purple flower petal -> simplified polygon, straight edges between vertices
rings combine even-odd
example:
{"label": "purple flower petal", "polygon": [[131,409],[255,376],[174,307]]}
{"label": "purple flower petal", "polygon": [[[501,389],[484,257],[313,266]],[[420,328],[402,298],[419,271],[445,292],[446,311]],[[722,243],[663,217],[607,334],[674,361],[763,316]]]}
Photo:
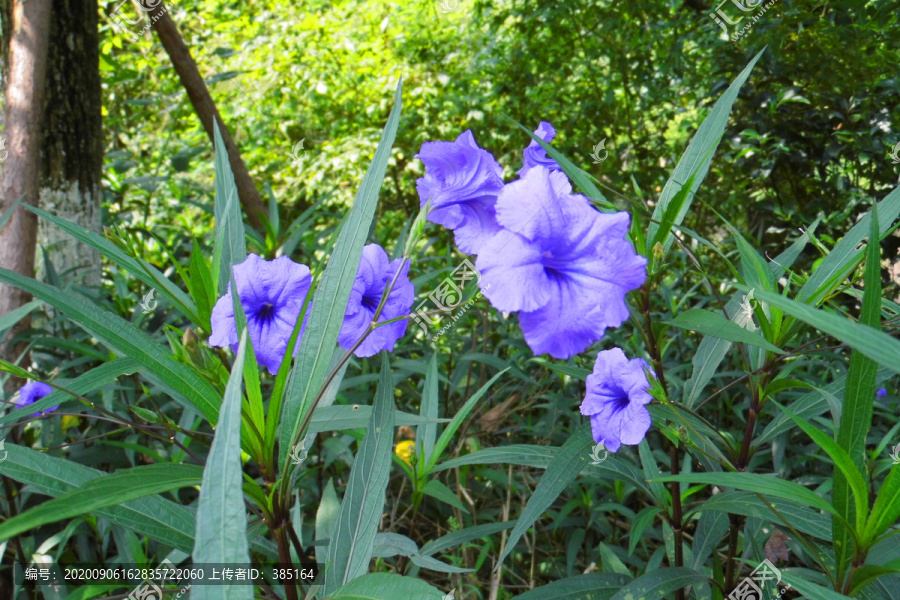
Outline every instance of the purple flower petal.
{"label": "purple flower petal", "polygon": [[[551,170],[561,170],[560,166],[554,159],[547,157],[546,152],[533,138],[524,151],[523,166],[517,173],[520,177],[524,177],[529,170],[537,166],[541,166]],[[552,125],[546,121],[542,121],[539,126],[533,133],[548,145],[555,138],[556,132]]]}
{"label": "purple flower petal", "polygon": [[[402,268],[378,318],[379,323],[409,314],[415,295],[414,287],[408,278],[409,263],[400,258],[390,261],[385,251],[378,244],[370,244],[364,247],[361,260],[348,303],[338,341],[341,347],[348,350],[363,336],[371,323],[386,288],[391,283],[402,263]],[[401,320],[378,328],[371,332],[354,352],[357,357],[372,356],[383,350],[392,351],[396,342],[404,335],[408,324],[408,320]]]}
{"label": "purple flower petal", "polygon": [[622,444],[636,445],[644,438],[651,424],[650,415],[644,405],[653,400],[648,391],[649,386],[644,369],[648,367],[646,362],[638,357],[629,361],[620,347],[598,353],[593,372],[587,379],[587,391],[581,406],[581,414],[590,416],[593,437],[595,441],[604,443],[609,451],[616,452]]}
{"label": "purple flower petal", "polygon": [[497,195],[503,186],[502,169],[490,153],[478,146],[471,131],[465,131],[453,142],[425,142],[416,157],[425,164],[426,174],[416,182],[422,206],[431,198],[431,209],[428,220],[454,230],[457,245],[463,252],[477,254],[483,242],[500,229],[493,210]]}
{"label": "purple flower petal", "polygon": [[[19,393],[16,403],[20,409],[32,404],[48,395],[53,391],[52,387],[45,383],[40,381],[29,381],[20,388]],[[31,416],[42,416],[59,408],[59,404],[47,409],[32,414]]]}

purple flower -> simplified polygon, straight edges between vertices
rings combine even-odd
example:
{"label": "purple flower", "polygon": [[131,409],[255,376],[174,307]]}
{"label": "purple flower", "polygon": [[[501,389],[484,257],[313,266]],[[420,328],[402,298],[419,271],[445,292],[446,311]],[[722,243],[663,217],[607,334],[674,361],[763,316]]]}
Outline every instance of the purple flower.
{"label": "purple flower", "polygon": [[637,445],[644,438],[651,424],[650,415],[645,405],[653,399],[648,391],[649,385],[644,369],[649,367],[643,359],[637,358],[628,360],[620,347],[598,352],[592,375],[587,376],[587,391],[581,406],[581,413],[590,418],[593,437],[596,442],[601,443],[611,452],[616,452],[622,444]]}
{"label": "purple flower", "polygon": [[[341,347],[348,350],[363,336],[372,321],[386,288],[391,282],[402,263],[402,268],[378,318],[379,323],[409,314],[414,300],[415,290],[408,278],[409,262],[399,258],[391,262],[385,251],[377,243],[364,246],[360,264],[349,299],[338,341]],[[360,358],[372,356],[383,350],[392,351],[396,342],[404,335],[409,321],[404,319],[374,329],[353,353]]]}
{"label": "purple flower", "polygon": [[[311,285],[311,273],[306,265],[296,263],[286,256],[279,257],[272,261],[266,261],[257,255],[251,254],[241,263],[233,266],[234,278],[258,363],[266,367],[271,374],[276,374],[284,357],[287,345]],[[209,339],[210,346],[224,347],[229,344],[236,352],[238,340],[230,283],[228,293],[218,300],[211,314],[212,333]],[[295,348],[295,356],[306,324],[305,318]]]}
{"label": "purple flower", "polygon": [[876,391],[876,396],[881,397],[886,396],[887,394],[887,392],[886,388],[882,388]]}
{"label": "purple flower", "polygon": [[[523,166],[517,173],[520,177],[524,177],[529,170],[536,166],[542,166],[551,170],[561,170],[560,166],[554,159],[547,157],[546,150],[539,145],[533,138],[524,151],[524,157]],[[534,134],[548,144],[554,139],[556,132],[552,125],[546,121],[542,121]]]}
{"label": "purple flower", "polygon": [[420,152],[415,156],[425,164],[426,174],[416,182],[422,206],[431,198],[431,209],[428,220],[454,230],[457,246],[465,253],[478,254],[484,241],[499,230],[494,209],[497,195],[503,186],[502,169],[491,154],[477,145],[471,131],[465,131],[453,142],[440,141],[423,143]]}
{"label": "purple flower", "polygon": [[636,254],[627,239],[629,213],[601,213],[593,208],[584,196],[571,194],[571,187],[564,173],[538,166],[529,170],[522,179],[507,184],[497,199],[497,218],[503,229],[485,244],[475,266],[481,274],[484,293],[497,309],[508,312],[521,311],[520,322],[527,343],[536,354],[548,353],[555,358],[565,359],[584,350],[603,336],[606,328],[620,325],[630,315],[624,300],[626,293],[641,286],[645,279],[646,259]]}
{"label": "purple flower", "polygon": [[[40,381],[28,381],[19,391],[19,396],[16,403],[20,409],[32,404],[48,395],[53,391],[52,387],[45,383]],[[46,414],[59,408],[59,404],[45,410],[32,414],[32,416],[39,416]]]}

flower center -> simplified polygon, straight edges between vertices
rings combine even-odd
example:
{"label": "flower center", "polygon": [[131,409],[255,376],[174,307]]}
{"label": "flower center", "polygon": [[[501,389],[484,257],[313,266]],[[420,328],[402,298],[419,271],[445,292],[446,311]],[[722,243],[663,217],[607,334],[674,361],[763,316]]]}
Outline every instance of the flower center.
{"label": "flower center", "polygon": [[257,320],[265,322],[271,321],[274,317],[275,313],[275,309],[274,305],[270,302],[265,302],[260,308],[257,313]]}
{"label": "flower center", "polygon": [[362,299],[362,305],[374,313],[380,303],[381,297],[375,297],[364,295]]}
{"label": "flower center", "polygon": [[566,278],[565,271],[566,261],[553,255],[553,253],[549,251],[542,252],[542,258],[541,262],[548,277],[555,279],[562,279]]}

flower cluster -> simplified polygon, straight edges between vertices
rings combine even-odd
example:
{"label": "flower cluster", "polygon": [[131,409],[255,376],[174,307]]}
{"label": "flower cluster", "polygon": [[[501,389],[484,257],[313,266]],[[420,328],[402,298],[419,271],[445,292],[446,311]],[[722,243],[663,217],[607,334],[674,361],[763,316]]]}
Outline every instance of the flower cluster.
{"label": "flower cluster", "polygon": [[[483,290],[493,306],[504,312],[518,312],[525,339],[534,352],[564,359],[581,352],[603,337],[606,328],[619,326],[629,315],[624,296],[644,283],[646,259],[636,254],[627,238],[629,213],[600,213],[583,195],[573,194],[571,185],[557,163],[533,140],[526,152],[519,179],[503,185],[500,166],[488,152],[477,145],[471,132],[467,130],[453,142],[426,142],[417,156],[426,166],[425,176],[417,182],[422,206],[431,199],[429,220],[453,229],[459,250],[478,255],[475,265],[481,274]],[[545,141],[552,140],[556,130],[543,121],[535,134]]]}
{"label": "flower cluster", "polygon": [[[572,186],[557,162],[534,139],[525,150],[518,180],[503,184],[500,166],[491,154],[477,145],[471,132],[467,130],[453,142],[426,142],[416,156],[425,164],[425,175],[416,182],[422,207],[431,200],[429,220],[453,230],[458,248],[463,252],[477,254],[475,266],[481,275],[482,291],[496,309],[518,313],[526,344],[536,353],[567,360],[603,338],[607,328],[619,326],[630,315],[624,298],[628,292],[640,287],[646,279],[646,258],[636,254],[628,238],[630,218],[627,212],[600,213],[584,195],[572,193]],[[588,391],[581,412],[590,416],[594,438],[614,453],[623,444],[638,444],[650,426],[650,417],[644,405],[650,401],[643,359],[628,361],[620,348],[599,353],[594,373],[588,380]],[[548,144],[557,133],[549,123],[542,122],[534,134]]]}
{"label": "flower cluster", "polygon": [[[272,374],[276,374],[283,360],[290,339],[312,285],[310,269],[284,256],[268,261],[251,253],[244,261],[233,266],[234,280],[257,361]],[[350,350],[366,333],[389,283],[394,283],[377,321],[381,322],[408,315],[416,293],[408,277],[408,264],[401,266],[401,258],[391,262],[382,248],[375,243],[364,248],[338,340],[341,347]],[[218,300],[212,312],[209,345],[218,347],[231,346],[236,352],[238,339],[234,308],[233,291],[230,283],[227,293]],[[406,319],[375,328],[353,352],[360,357],[371,356],[383,350],[392,350],[397,340],[404,335],[408,323]],[[296,356],[311,310],[310,302],[293,351]]]}

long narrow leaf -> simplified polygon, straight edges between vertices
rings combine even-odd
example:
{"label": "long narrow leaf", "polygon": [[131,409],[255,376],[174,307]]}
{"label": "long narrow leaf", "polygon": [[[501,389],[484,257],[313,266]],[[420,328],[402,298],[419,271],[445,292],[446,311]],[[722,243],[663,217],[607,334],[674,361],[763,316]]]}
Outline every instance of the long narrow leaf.
{"label": "long narrow leaf", "polygon": [[[189,554],[194,544],[195,517],[191,508],[177,504],[160,496],[156,495],[143,497],[97,510],[91,512],[114,523]],[[104,476],[104,472],[64,459],[50,456],[23,446],[8,444],[6,448],[8,455],[7,460],[0,462],[0,474],[30,486],[42,494],[53,497],[58,497],[79,488],[91,480]],[[277,550],[270,541],[258,538],[251,543],[253,550],[277,560]]]}
{"label": "long narrow leaf", "polygon": [[307,413],[313,409],[312,403],[318,391],[324,383],[328,373],[329,362],[340,330],[352,287],[362,254],[363,246],[374,216],[379,192],[399,123],[402,106],[401,96],[402,84],[398,83],[393,107],[373,159],[364,177],[355,201],[335,243],[330,259],[314,294],[309,319],[291,375],[282,409],[279,464],[284,464],[286,455],[301,433],[300,428]]}
{"label": "long narrow leaf", "polygon": [[0,267],[0,281],[22,289],[52,305],[122,356],[130,357],[146,367],[145,376],[172,392],[176,398],[184,398],[213,424],[217,422],[218,406],[214,401],[220,396],[212,384],[193,369],[175,359],[172,354],[147,334],[117,315],[105,311],[76,295],[64,293],[59,289]]}
{"label": "long narrow leaf", "polygon": [[589,424],[571,436],[562,447],[559,453],[549,464],[534,492],[529,499],[508,539],[506,548],[498,560],[496,568],[500,568],[504,560],[513,550],[517,542],[558,497],[561,492],[574,480],[584,467],[589,453],[587,449],[593,445]]}
{"label": "long narrow leaf", "polygon": [[55,225],[85,244],[99,251],[103,257],[108,259],[120,266],[147,285],[155,289],[163,296],[167,297],[172,304],[178,307],[196,324],[201,324],[195,303],[176,285],[172,282],[162,273],[146,261],[136,259],[131,257],[114,244],[99,234],[85,229],[79,225],[61,218],[35,207],[24,205],[33,212],[43,219]]}
{"label": "long narrow leaf", "polygon": [[[839,241],[798,292],[797,299],[803,302],[817,304],[848,275],[856,266],[866,250],[858,246],[871,233],[873,212],[869,212],[855,224]],[[877,204],[878,218],[878,231],[887,232],[900,214],[900,186]]]}
{"label": "long narrow leaf", "polygon": [[[225,391],[219,422],[203,475],[197,518],[195,541],[192,557],[195,563],[250,563],[247,536],[247,519],[241,490],[242,480],[241,447],[241,416],[243,367],[247,344],[247,330],[241,336],[239,347]],[[196,600],[254,600],[253,587],[238,583],[228,583],[216,586],[195,586],[191,596]]]}
{"label": "long narrow leaf", "polygon": [[756,291],[754,297],[759,301],[768,303],[828,334],[847,344],[884,367],[896,373],[900,373],[900,341],[872,327],[852,321],[845,317],[824,309],[818,309],[808,305],[771,292]]}
{"label": "long narrow leaf", "polygon": [[[214,128],[215,160],[215,201],[214,205],[215,217],[215,255],[213,276],[217,278],[219,295],[224,295],[231,280],[233,266],[242,262],[246,257],[246,245],[244,237],[244,229],[237,189],[225,146],[220,131],[218,122]],[[218,270],[216,270],[216,261],[218,261]]]}
{"label": "long narrow leaf", "polygon": [[[128,358],[119,358],[103,364],[69,381],[53,381],[53,383],[71,392],[82,395],[88,394],[116,381],[120,376],[133,374],[138,371],[140,366],[135,360]],[[15,410],[6,415],[0,416],[0,426],[14,423],[29,416],[34,413],[45,410],[69,400],[74,400],[71,395],[55,389],[50,394],[28,406],[28,410]]]}
{"label": "long narrow leaf", "polygon": [[[695,134],[663,189],[648,229],[647,238],[651,240],[656,239],[656,233],[670,204],[687,181],[693,175],[690,197],[685,201],[674,220],[674,225],[680,225],[691,205],[696,192],[706,175],[714,153],[724,133],[732,107],[740,89],[764,51],[764,48],[751,61],[718,100]],[[662,245],[667,252],[673,242],[673,231],[668,231]]]}
{"label": "long narrow leaf", "polygon": [[328,569],[325,574],[324,591],[326,595],[364,574],[372,556],[375,537],[385,501],[385,496],[392,458],[391,447],[393,440],[393,387],[387,354],[382,354],[382,377],[376,394],[375,405],[369,425],[353,465],[339,514],[327,552]]}
{"label": "long narrow leaf", "polygon": [[166,463],[125,469],[101,476],[87,482],[78,489],[41,504],[0,524],[0,541],[5,540],[24,532],[46,524],[77,516],[139,498],[199,484],[202,477],[202,468],[194,465]]}
{"label": "long narrow leaf", "polygon": [[674,320],[666,321],[666,323],[680,328],[694,331],[734,342],[740,342],[750,344],[778,354],[784,354],[784,351],[769,342],[759,334],[750,331],[725,318],[720,314],[700,309],[690,309],[679,314]]}
{"label": "long narrow leaf", "polygon": [[[866,439],[872,424],[873,406],[872,399],[875,393],[875,379],[878,368],[876,362],[855,348],[851,354],[836,443],[845,453],[854,471],[848,474],[845,467],[834,472],[833,505],[848,523],[857,522],[858,534],[863,534],[859,522],[865,519],[868,508],[868,491],[864,481],[860,482],[862,475],[854,476],[864,469]],[[864,293],[859,324],[881,332],[881,275],[878,213],[876,204],[872,211],[864,277]],[[838,581],[842,581],[852,559],[852,551],[849,532],[836,521],[834,525],[834,541]],[[860,503],[860,485],[866,494],[866,502]],[[848,487],[853,493],[855,504],[850,502]]]}

